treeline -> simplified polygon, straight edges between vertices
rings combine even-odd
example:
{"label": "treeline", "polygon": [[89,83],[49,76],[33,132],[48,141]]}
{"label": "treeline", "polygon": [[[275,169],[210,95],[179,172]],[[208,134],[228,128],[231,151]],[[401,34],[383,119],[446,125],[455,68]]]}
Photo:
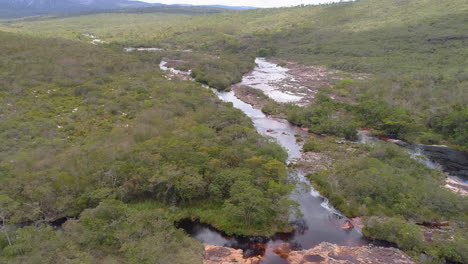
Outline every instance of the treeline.
{"label": "treeline", "polygon": [[[288,181],[284,162],[287,155],[278,145],[258,135],[247,117],[230,105],[219,101],[212,92],[194,83],[165,80],[158,68],[160,57],[155,54],[128,54],[70,41],[24,37],[0,32],[0,117],[0,175],[1,179],[0,198],[2,224],[0,238],[0,260],[12,263],[41,263],[62,262],[76,258],[90,262],[94,259],[118,258],[133,263],[142,263],[155,256],[164,256],[156,263],[165,263],[176,256],[182,256],[174,263],[190,263],[201,258],[199,245],[169,225],[180,216],[201,219],[231,234],[268,234],[289,228],[288,216],[293,204],[288,198],[292,188]],[[126,208],[128,203],[134,203],[149,201],[157,207],[154,212],[138,212]],[[65,217],[78,219],[66,223],[63,230],[54,231],[41,225],[59,220]],[[180,251],[169,246],[183,243],[192,249]],[[57,256],[49,252],[64,252]]]}

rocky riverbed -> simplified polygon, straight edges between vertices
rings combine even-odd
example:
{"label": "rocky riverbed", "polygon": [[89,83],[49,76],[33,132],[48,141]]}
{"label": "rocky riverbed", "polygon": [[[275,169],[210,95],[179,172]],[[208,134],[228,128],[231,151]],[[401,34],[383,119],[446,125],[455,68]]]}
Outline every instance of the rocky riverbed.
{"label": "rocky riverbed", "polygon": [[[276,59],[256,58],[256,66],[253,71],[245,75],[239,84],[234,85],[233,89],[235,90],[239,87],[244,86],[248,86],[262,91],[267,96],[273,100],[280,103],[292,103],[303,106],[309,104],[314,101],[316,95],[322,87],[330,87],[332,84],[344,79],[349,73],[336,70],[332,70],[324,66],[307,66],[292,62]],[[363,79],[368,76],[364,74],[353,74],[353,79]],[[248,102],[254,104],[256,102]]]}
{"label": "rocky riverbed", "polygon": [[[298,251],[294,251],[289,248],[288,244],[280,244],[273,251],[284,260],[287,264],[314,264],[318,263],[329,264],[351,264],[355,263],[370,264],[411,264],[416,263],[400,250],[393,248],[376,247],[372,246],[354,247],[339,246],[334,244],[324,242],[310,249]],[[258,264],[262,262],[262,256],[247,258],[242,258],[242,251],[228,248],[210,245],[205,245],[205,251],[204,264],[230,264],[234,263],[241,264]]]}

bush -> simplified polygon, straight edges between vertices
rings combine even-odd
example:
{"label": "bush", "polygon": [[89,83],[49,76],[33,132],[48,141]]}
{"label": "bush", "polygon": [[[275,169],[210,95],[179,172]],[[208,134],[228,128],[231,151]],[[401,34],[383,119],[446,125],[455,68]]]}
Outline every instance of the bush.
{"label": "bush", "polygon": [[306,152],[316,152],[320,151],[320,143],[318,139],[316,137],[312,136],[306,140],[306,141],[303,146],[303,151]]}
{"label": "bush", "polygon": [[413,251],[417,252],[423,249],[424,238],[420,227],[415,224],[407,223],[404,219],[398,218],[372,218],[367,221],[366,225],[363,230],[363,233],[368,237],[375,239],[388,241],[397,244],[399,248],[408,251]]}

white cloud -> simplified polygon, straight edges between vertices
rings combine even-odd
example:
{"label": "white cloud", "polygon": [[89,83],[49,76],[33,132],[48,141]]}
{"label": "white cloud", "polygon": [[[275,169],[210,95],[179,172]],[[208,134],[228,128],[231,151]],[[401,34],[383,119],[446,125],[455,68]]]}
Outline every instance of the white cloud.
{"label": "white cloud", "polygon": [[181,4],[204,5],[215,5],[242,6],[268,7],[277,7],[294,6],[302,4],[315,4],[335,2],[339,0],[238,0],[234,1],[230,0],[142,0],[142,1],[155,3],[170,4]]}

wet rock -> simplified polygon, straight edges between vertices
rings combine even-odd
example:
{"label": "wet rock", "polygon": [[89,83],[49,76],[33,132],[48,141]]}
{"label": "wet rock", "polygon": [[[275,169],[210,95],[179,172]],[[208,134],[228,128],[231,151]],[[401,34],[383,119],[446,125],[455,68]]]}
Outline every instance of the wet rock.
{"label": "wet rock", "polygon": [[219,246],[209,245],[205,245],[205,253],[203,263],[206,264],[230,264],[234,263],[241,264],[258,264],[262,261],[262,257],[258,256],[256,257],[244,258],[242,250],[238,250],[230,248],[227,248]]}
{"label": "wet rock", "polygon": [[290,245],[287,243],[281,243],[273,249],[273,251],[274,253],[282,258],[287,259],[289,256],[289,254],[291,251]]}
{"label": "wet rock", "polygon": [[349,230],[354,228],[353,223],[352,225],[351,221],[347,220],[344,224],[342,224],[341,228],[345,230]]}
{"label": "wet rock", "polygon": [[451,175],[459,176],[464,177],[468,177],[468,153],[459,151],[442,145],[415,145],[415,147],[422,149],[425,155],[430,159],[436,161],[444,167],[444,170],[449,171]]}
{"label": "wet rock", "polygon": [[357,263],[368,264],[411,264],[416,263],[412,260],[400,250],[393,248],[387,248],[367,246],[363,247],[348,247],[340,246],[324,242],[311,249],[300,251],[291,251],[287,260],[289,264],[313,264],[317,263],[330,264],[344,264]]}

